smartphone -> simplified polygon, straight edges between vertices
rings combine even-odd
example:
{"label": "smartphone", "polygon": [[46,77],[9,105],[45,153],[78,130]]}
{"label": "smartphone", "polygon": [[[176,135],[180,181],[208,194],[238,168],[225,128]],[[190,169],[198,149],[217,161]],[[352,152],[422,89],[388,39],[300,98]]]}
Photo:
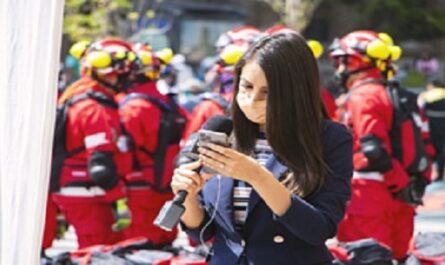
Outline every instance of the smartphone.
{"label": "smartphone", "polygon": [[[199,145],[204,148],[206,148],[206,144],[211,143],[227,147],[230,146],[229,142],[229,138],[226,133],[216,132],[202,129],[198,131],[198,133]],[[203,172],[210,174],[215,174],[219,173],[214,170],[204,166],[202,169]]]}
{"label": "smartphone", "polygon": [[229,147],[229,138],[226,133],[211,131],[203,129],[202,129],[198,131],[198,137],[200,145],[204,147],[206,143],[211,143],[227,147],[228,145]]}

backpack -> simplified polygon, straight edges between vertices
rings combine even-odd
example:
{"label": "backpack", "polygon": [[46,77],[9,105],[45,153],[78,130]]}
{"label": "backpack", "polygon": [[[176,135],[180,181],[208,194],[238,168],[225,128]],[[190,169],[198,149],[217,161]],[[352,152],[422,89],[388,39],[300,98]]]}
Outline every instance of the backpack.
{"label": "backpack", "polygon": [[389,83],[385,88],[393,107],[393,123],[390,134],[393,155],[403,166],[409,175],[420,175],[428,169],[429,164],[429,160],[422,137],[420,125],[416,121],[420,120],[420,112],[416,102],[417,96],[416,94],[405,89],[401,89],[396,83]]}
{"label": "backpack", "polygon": [[[154,163],[155,179],[155,183],[153,183],[154,188],[158,191],[170,190],[169,185],[163,185],[162,181],[164,172],[164,161],[167,149],[169,145],[175,145],[179,144],[186,126],[187,120],[179,111],[178,106],[171,98],[167,104],[158,99],[141,93],[130,93],[120,102],[119,107],[123,107],[129,100],[139,98],[147,100],[158,107],[161,111],[160,126],[158,132],[158,142],[155,150],[152,152],[143,146],[137,146],[135,147],[153,159]],[[136,161],[135,168],[140,168],[139,163]]]}
{"label": "backpack", "polygon": [[60,178],[61,172],[65,159],[85,151],[85,146],[81,146],[70,151],[66,150],[66,127],[68,111],[71,106],[80,101],[87,99],[93,99],[103,106],[117,109],[117,104],[111,98],[100,92],[89,90],[88,92],[73,96],[57,107],[55,127],[53,139],[53,145],[51,170],[50,181],[50,192],[58,192],[60,189]]}
{"label": "backpack", "polygon": [[392,251],[388,248],[382,245],[374,239],[370,238],[363,239],[349,242],[344,244],[329,246],[330,251],[336,259],[332,264],[339,265],[392,265]]}

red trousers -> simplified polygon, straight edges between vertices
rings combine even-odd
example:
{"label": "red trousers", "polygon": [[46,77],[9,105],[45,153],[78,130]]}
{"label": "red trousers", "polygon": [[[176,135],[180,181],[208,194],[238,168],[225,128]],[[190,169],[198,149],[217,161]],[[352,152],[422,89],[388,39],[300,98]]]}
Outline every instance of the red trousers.
{"label": "red trousers", "polygon": [[42,249],[46,249],[52,246],[53,241],[56,236],[57,224],[57,212],[58,210],[56,205],[53,200],[51,195],[49,193],[47,200],[46,209],[45,222],[43,238],[42,243]]}
{"label": "red trousers", "polygon": [[170,232],[164,230],[152,224],[165,202],[173,198],[173,193],[160,193],[148,188],[141,188],[139,189],[127,189],[128,199],[128,205],[130,209],[132,217],[132,222],[130,226],[123,231],[125,238],[129,238],[141,236],[145,237],[152,241],[153,244],[160,245],[171,244],[176,239],[177,233],[177,228]]}
{"label": "red trousers", "polygon": [[345,217],[339,225],[337,236],[338,240],[344,242],[353,241],[370,237],[389,247],[393,250],[393,257],[396,259],[402,259],[406,256],[410,240],[413,236],[415,211],[413,207],[399,200],[394,199],[383,182],[373,181],[375,180],[352,179],[352,198],[346,210]]}
{"label": "red trousers", "polygon": [[57,194],[58,195],[54,195],[54,199],[67,220],[75,229],[79,246],[79,248],[83,248],[94,245],[101,244],[112,244],[122,239],[121,233],[113,232],[111,228],[115,220],[112,211],[111,205],[99,197],[85,197],[65,196]]}

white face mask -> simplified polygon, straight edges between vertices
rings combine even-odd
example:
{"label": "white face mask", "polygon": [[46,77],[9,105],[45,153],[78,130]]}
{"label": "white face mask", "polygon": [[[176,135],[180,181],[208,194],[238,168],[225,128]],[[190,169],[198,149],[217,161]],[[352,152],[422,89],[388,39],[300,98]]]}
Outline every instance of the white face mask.
{"label": "white face mask", "polygon": [[236,99],[239,106],[242,111],[249,120],[253,122],[261,125],[266,123],[266,111],[267,101],[265,100],[258,101],[254,101],[248,98],[244,93],[240,92],[239,92]]}

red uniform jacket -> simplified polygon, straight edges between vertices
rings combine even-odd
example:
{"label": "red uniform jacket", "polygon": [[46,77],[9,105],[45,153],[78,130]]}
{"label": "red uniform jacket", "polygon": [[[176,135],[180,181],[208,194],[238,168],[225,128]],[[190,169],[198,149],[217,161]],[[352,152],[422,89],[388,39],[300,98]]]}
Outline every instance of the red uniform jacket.
{"label": "red uniform jacket", "polygon": [[329,116],[332,120],[336,120],[336,117],[337,107],[334,99],[330,92],[325,88],[321,88],[321,93],[322,99],[327,111]]}
{"label": "red uniform jacket", "polygon": [[[216,115],[226,115],[226,110],[221,106],[212,100],[204,100],[197,105],[194,109],[190,116],[190,119],[185,130],[183,139],[187,140],[190,135],[191,134],[198,131],[208,119]],[[227,93],[222,95],[223,98],[230,102],[233,96],[233,93]]]}
{"label": "red uniform jacket", "polygon": [[[354,153],[353,157],[354,171],[362,171],[367,167],[369,162],[365,155],[361,151],[360,138],[370,134],[378,138],[383,144],[387,152],[391,157],[391,144],[389,135],[392,125],[393,109],[389,98],[386,93],[385,87],[381,84],[376,82],[374,83],[366,82],[362,79],[355,82],[349,92],[349,98],[345,105],[345,122],[351,129],[353,136],[354,143],[353,148]],[[410,182],[407,174],[399,162],[394,157],[392,160],[392,169],[384,173],[384,183],[390,188],[392,192],[398,191],[404,187]],[[369,76],[365,78],[373,78]],[[364,84],[360,85],[361,81]]]}
{"label": "red uniform jacket", "polygon": [[[141,168],[136,170],[126,176],[127,183],[142,182],[146,182],[151,185],[155,183],[154,161],[151,157],[138,148],[143,147],[150,152],[154,152],[158,143],[158,133],[162,112],[156,105],[143,98],[135,98],[127,101],[124,105],[120,107],[119,112],[122,122],[126,130],[131,136],[134,142],[135,147],[134,156],[138,162]],[[166,152],[162,184],[164,188],[171,180],[173,174],[174,160],[179,151],[179,143],[169,145]],[[131,90],[132,93],[141,93],[158,99],[166,103],[168,102],[168,98],[157,91],[155,83],[150,82],[139,86]],[[187,118],[186,110],[178,106],[180,114]]]}
{"label": "red uniform jacket", "polygon": [[[104,106],[93,99],[85,99],[74,104],[69,108],[68,112],[66,128],[66,147],[68,151],[84,146],[85,150],[66,159],[61,174],[61,188],[71,183],[85,183],[93,185],[95,184],[89,175],[87,166],[90,156],[96,151],[100,151],[113,152],[113,158],[117,168],[117,174],[121,176],[125,175],[129,170],[129,155],[119,151],[117,145],[118,140],[122,135],[117,109]],[[103,93],[113,99],[114,93],[110,90],[87,78],[82,79],[73,85],[74,88],[77,84],[84,87],[71,94],[71,96],[83,93],[89,89]],[[125,196],[123,181],[122,178],[115,187],[105,192],[105,195],[99,195],[96,197],[102,197],[107,201],[114,201]],[[70,89],[69,93],[76,89]],[[66,99],[63,95],[61,100]]]}

